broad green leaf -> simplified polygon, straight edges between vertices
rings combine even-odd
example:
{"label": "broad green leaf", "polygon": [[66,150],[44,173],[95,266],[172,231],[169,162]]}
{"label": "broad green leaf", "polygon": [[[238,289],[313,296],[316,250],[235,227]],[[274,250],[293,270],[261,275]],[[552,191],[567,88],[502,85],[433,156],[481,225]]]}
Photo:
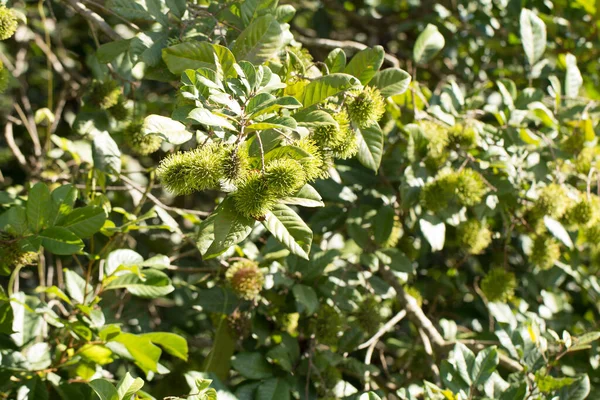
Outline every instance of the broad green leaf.
{"label": "broad green leaf", "polygon": [[288,383],[284,379],[280,378],[271,378],[262,382],[260,386],[258,387],[256,396],[256,400],[290,400],[290,388]]}
{"label": "broad green leaf", "polygon": [[109,349],[103,345],[93,344],[88,344],[83,345],[78,351],[78,354],[84,359],[101,365],[105,365],[110,363],[114,361],[113,356],[113,352]]}
{"label": "broad green leaf", "polygon": [[[206,42],[194,41],[190,41],[182,43],[163,49],[162,56],[169,70],[174,74],[178,75],[188,69],[208,68],[213,70],[218,73],[221,69],[225,78],[238,76],[233,67],[235,62],[235,58],[229,49],[223,46]],[[219,65],[215,64],[218,60]]]}
{"label": "broad green leaf", "polygon": [[574,248],[573,247],[573,243],[567,231],[560,222],[545,215],[544,220],[544,224],[551,234],[561,241],[564,245],[570,249]]}
{"label": "broad green leaf", "polygon": [[67,228],[55,226],[55,227],[47,228],[39,234],[42,246],[51,253],[58,255],[69,255],[78,253],[83,249],[84,245],[83,241],[76,235]]}
{"label": "broad green leaf", "polygon": [[272,14],[277,4],[277,0],[247,0],[242,2],[241,1],[240,9],[242,21],[244,24],[244,26],[248,26],[255,18],[267,13]]}
{"label": "broad green leaf", "polygon": [[20,387],[18,393],[17,400],[49,400],[49,395],[48,390],[44,381],[37,375],[33,375],[30,379],[25,380],[23,386]]}
{"label": "broad green leaf", "polygon": [[119,174],[121,170],[121,153],[118,146],[107,131],[99,132],[94,136],[92,144],[92,155],[94,163],[94,167],[100,171],[109,174]]}
{"label": "broad green leaf", "polygon": [[381,207],[378,211],[373,223],[374,229],[374,238],[376,243],[381,244],[385,243],[391,235],[393,229],[394,223],[394,219],[395,213],[393,207],[387,205]]}
{"label": "broad green leaf", "polygon": [[14,205],[4,212],[5,213],[0,214],[0,230],[10,232],[19,235],[24,235],[29,229],[28,225],[28,221],[26,208],[19,205]]}
{"label": "broad green leaf", "polygon": [[[231,330],[224,315],[216,328],[213,345],[211,351],[204,360],[203,365],[203,371],[213,373],[222,380],[226,380],[230,374],[231,368],[232,357],[236,349],[237,337]],[[222,313],[223,311],[223,307],[217,312]]]}
{"label": "broad green leaf", "polygon": [[168,276],[164,273],[158,270],[150,269],[144,269],[142,273],[143,280],[138,274],[130,273],[119,276],[109,282],[106,286],[106,290],[117,289],[126,289],[133,295],[144,298],[155,298],[167,295],[173,291],[174,289]]}
{"label": "broad green leaf", "polygon": [[39,182],[32,187],[28,195],[28,200],[26,206],[27,218],[29,229],[33,232],[37,233],[48,225],[51,211],[51,195],[47,186],[43,182]]}
{"label": "broad green leaf", "polygon": [[13,331],[13,327],[14,313],[11,305],[10,300],[6,294],[5,294],[4,290],[0,285],[0,334],[12,335]]}
{"label": "broad green leaf", "polygon": [[161,347],[168,353],[172,355],[185,361],[187,361],[188,357],[188,345],[186,339],[181,336],[177,335],[173,333],[161,332],[154,332],[140,335],[148,339],[155,344]]}
{"label": "broad green leaf", "polygon": [[295,129],[297,126],[296,122],[293,117],[282,116],[280,117],[274,117],[258,122],[251,124],[246,127],[246,131],[250,132],[255,131],[260,131],[270,129]]}
{"label": "broad green leaf", "polygon": [[73,208],[78,195],[77,189],[72,184],[67,184],[54,189],[51,194],[52,201],[52,205],[50,214],[49,225],[52,226],[59,220],[71,212]]}
{"label": "broad green leaf", "polygon": [[308,315],[311,315],[316,312],[319,306],[319,301],[316,293],[312,287],[305,285],[297,284],[292,287],[292,292],[296,301],[298,312],[305,313]]}
{"label": "broad green leaf", "polygon": [[413,59],[418,64],[425,64],[431,60],[445,45],[445,40],[443,35],[438,30],[437,26],[430,24],[428,24],[424,31],[417,38],[413,51]]}
{"label": "broad green leaf", "polygon": [[121,266],[140,266],[144,261],[143,257],[136,252],[132,250],[128,249],[119,249],[113,251],[107,256],[106,261],[104,267],[105,276],[110,276]]}
{"label": "broad green leaf", "polygon": [[369,85],[378,89],[384,98],[404,93],[410,85],[411,79],[410,75],[404,70],[397,68],[389,68],[376,73],[369,83]]}
{"label": "broad green leaf", "polygon": [[187,8],[186,4],[186,0],[166,0],[165,2],[170,11],[171,11],[176,17],[181,19],[184,15]]}
{"label": "broad green leaf", "polygon": [[444,222],[433,223],[425,219],[421,219],[419,223],[421,230],[425,238],[429,243],[433,251],[438,251],[443,249],[445,241],[445,237],[446,227]]}
{"label": "broad green leaf", "polygon": [[115,342],[120,343],[125,346],[125,347],[132,357],[135,363],[146,373],[149,371],[157,372],[158,362],[162,353],[161,349],[155,345],[147,338],[129,333],[122,333],[112,338],[109,344],[114,341]]}
{"label": "broad green leaf", "polygon": [[365,128],[356,128],[359,151],[358,152],[358,160],[366,167],[376,172],[379,168],[383,153],[384,134],[378,124],[376,123]]}
{"label": "broad green leaf", "polygon": [[306,184],[294,195],[283,198],[281,201],[286,204],[291,205],[299,205],[305,207],[324,207],[324,204],[320,195],[317,190],[310,185]]}
{"label": "broad green leaf", "polygon": [[358,52],[356,55],[354,55],[344,70],[344,73],[354,76],[360,81],[362,85],[365,85],[371,81],[383,63],[385,53],[383,47],[378,45],[372,48],[367,48]]}
{"label": "broad green leaf", "polygon": [[118,396],[120,400],[127,400],[134,394],[140,390],[144,385],[144,380],[138,377],[134,379],[131,375],[127,372],[120,381],[117,386]]}
{"label": "broad green leaf", "polygon": [[276,19],[281,23],[286,23],[292,20],[296,12],[296,10],[292,5],[288,4],[284,4],[279,6],[278,6],[275,13]]}
{"label": "broad green leaf", "polygon": [[158,135],[170,143],[175,144],[182,144],[190,140],[193,136],[192,132],[187,131],[186,127],[180,122],[164,116],[156,115],[149,115],[144,120],[142,131],[144,135]]}
{"label": "broad green leaf", "polygon": [[464,382],[468,385],[472,384],[471,372],[475,364],[475,354],[462,343],[457,343],[454,348],[453,360],[457,371],[460,376]]}
{"label": "broad green leaf", "polygon": [[363,393],[359,398],[359,400],[381,400],[381,396],[380,398],[375,392],[370,392],[366,393]]}
{"label": "broad green leaf", "polygon": [[337,95],[360,84],[360,82],[354,77],[348,74],[337,73],[320,77],[310,82],[304,89],[299,98],[300,101],[305,108],[323,101],[332,96]]}
{"label": "broad green leaf", "polygon": [[245,239],[250,233],[255,224],[255,220],[238,214],[233,205],[231,198],[226,198],[214,212],[215,218],[210,221],[215,225],[211,228],[207,225],[201,226],[201,230],[200,234],[203,235],[203,229],[212,229],[213,233],[208,236],[212,236],[212,242],[203,255],[205,259],[212,258],[220,254],[229,248]]}
{"label": "broad green leaf", "polygon": [[235,355],[232,361],[232,367],[243,376],[249,379],[263,379],[271,377],[273,374],[273,370],[270,364],[267,362],[262,354],[255,352],[250,353],[248,352],[243,352]]}
{"label": "broad green leaf", "polygon": [[262,93],[253,98],[249,103],[247,107],[247,113],[251,113],[249,118],[252,119],[264,114],[273,112],[281,108],[294,109],[302,107],[302,104],[295,98],[291,96],[277,97],[270,95],[269,96],[273,97],[266,101],[265,101],[258,105],[253,104],[253,100],[262,95],[267,93]]}
{"label": "broad green leaf", "polygon": [[65,219],[61,221],[60,226],[67,228],[76,235],[81,238],[86,238],[91,236],[102,228],[106,220],[106,215],[103,208],[94,206],[89,206],[76,209],[67,215]]}
{"label": "broad green leaf", "polygon": [[292,209],[285,205],[281,204],[277,204],[273,208],[265,217],[263,224],[274,236],[278,240],[293,253],[303,258],[308,259],[308,255],[310,250],[313,235],[311,230],[306,224]]}
{"label": "broad green leaf", "polygon": [[475,359],[475,362],[471,371],[471,378],[475,385],[483,385],[490,377],[495,370],[499,363],[499,358],[496,346],[493,346],[480,351]]}
{"label": "broad green leaf", "polygon": [[298,126],[301,126],[311,128],[315,128],[320,126],[331,125],[337,125],[337,123],[331,114],[323,110],[306,109],[292,115],[296,121]]}
{"label": "broad green leaf", "polygon": [[571,54],[567,54],[565,60],[566,64],[565,87],[565,96],[568,98],[574,98],[578,96],[581,87],[583,83],[583,79],[579,69],[577,65],[577,61],[575,56]]}
{"label": "broad green leaf", "polygon": [[225,118],[215,114],[204,108],[195,108],[188,114],[188,118],[206,126],[217,127],[228,129],[233,131],[237,131],[234,125]]}
{"label": "broad green leaf", "polygon": [[96,53],[98,60],[102,63],[109,63],[116,59],[120,55],[128,51],[129,50],[131,39],[124,39],[111,42],[101,45],[98,49]]}
{"label": "broad green leaf", "polygon": [[280,23],[275,18],[273,15],[265,15],[254,20],[238,37],[232,47],[233,54],[237,60],[245,60],[255,64],[259,65],[265,62],[275,55],[284,46],[284,38]]}
{"label": "broad green leaf", "polygon": [[523,48],[528,61],[532,67],[542,56],[545,50],[546,44],[546,27],[543,21],[530,10],[522,8],[520,16],[520,32]]}
{"label": "broad green leaf", "polygon": [[93,287],[90,285],[86,285],[86,281],[79,275],[75,272],[71,270],[65,270],[64,273],[66,290],[71,299],[75,300],[78,304],[85,304],[93,294]]}
{"label": "broad green leaf", "polygon": [[327,65],[330,74],[341,72],[344,72],[346,65],[346,55],[342,48],[337,48],[330,52],[325,60],[325,64]]}
{"label": "broad green leaf", "polygon": [[561,389],[558,393],[558,400],[582,400],[587,398],[590,393],[591,387],[589,378],[587,374],[579,375],[577,381],[570,385]]}

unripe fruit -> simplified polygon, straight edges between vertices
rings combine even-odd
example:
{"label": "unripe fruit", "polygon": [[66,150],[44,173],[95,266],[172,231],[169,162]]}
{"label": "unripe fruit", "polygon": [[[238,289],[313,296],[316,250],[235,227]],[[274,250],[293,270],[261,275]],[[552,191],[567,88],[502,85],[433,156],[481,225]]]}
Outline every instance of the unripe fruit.
{"label": "unripe fruit", "polygon": [[459,204],[466,206],[473,206],[481,202],[482,198],[486,194],[488,190],[480,174],[477,172],[469,168],[465,168],[456,174],[456,194]]}
{"label": "unripe fruit", "polygon": [[354,156],[358,151],[358,146],[355,133],[350,126],[347,112],[344,110],[334,112],[333,116],[338,125],[328,125],[317,127],[313,132],[311,137],[321,149],[330,151],[335,158],[346,159]]}
{"label": "unripe fruit", "polygon": [[342,329],[343,319],[340,313],[333,307],[327,304],[321,304],[317,312],[317,316],[313,321],[313,327],[317,340],[321,343],[328,346],[336,346],[339,339],[338,334]]}
{"label": "unripe fruit", "polygon": [[426,120],[421,120],[416,122],[427,141],[427,155],[429,163],[432,163],[436,165],[440,165],[446,160],[447,156],[446,149],[449,143],[448,128],[435,122]]}
{"label": "unripe fruit", "polygon": [[126,105],[126,101],[125,97],[121,95],[118,100],[116,104],[108,109],[109,114],[118,121],[123,121],[127,119],[129,115],[129,111]]}
{"label": "unripe fruit", "polygon": [[319,178],[325,178],[328,176],[328,172],[326,168],[324,168],[324,155],[315,142],[309,138],[303,138],[293,144],[311,155],[310,157],[306,157],[298,161],[300,162],[304,171],[307,182],[313,182]]}
{"label": "unripe fruit", "polygon": [[530,258],[530,260],[533,264],[541,269],[546,270],[552,268],[556,262],[560,257],[560,246],[558,242],[551,237],[545,236],[539,236],[533,241],[532,252]]}
{"label": "unripe fruit", "polygon": [[484,227],[480,221],[475,219],[470,219],[458,226],[457,231],[457,242],[468,254],[479,254],[487,248],[491,242],[492,238],[492,232],[486,227]]}
{"label": "unripe fruit", "polygon": [[18,26],[17,18],[15,14],[12,10],[7,8],[3,5],[0,5],[0,40],[5,40],[13,36]]}
{"label": "unripe fruit", "polygon": [[449,176],[441,176],[443,177],[438,177],[434,180],[427,183],[423,188],[420,195],[422,204],[427,209],[436,212],[447,207],[455,189],[454,180]]}
{"label": "unripe fruit", "polygon": [[238,183],[237,189],[233,194],[233,198],[236,209],[240,214],[250,218],[261,219],[265,214],[271,210],[277,198],[269,187],[266,177],[259,171],[250,171],[242,177]]}
{"label": "unripe fruit", "polygon": [[223,154],[222,147],[214,143],[210,143],[190,151],[174,153],[170,155],[161,161],[156,171],[159,178],[167,190],[177,195],[181,195],[190,194],[196,191],[211,189],[215,189],[219,187],[219,180],[223,178],[222,171],[222,164]]}
{"label": "unripe fruit", "polygon": [[147,155],[156,152],[161,146],[163,139],[156,135],[145,135],[142,131],[143,122],[137,121],[129,124],[125,129],[123,133],[125,141],[134,153],[141,155]]}
{"label": "unripe fruit", "polygon": [[541,215],[547,215],[553,218],[560,218],[566,210],[569,204],[569,199],[565,188],[558,184],[552,183],[540,190],[539,196],[534,205],[533,210],[534,214]]}
{"label": "unripe fruit", "polygon": [[258,266],[258,263],[248,260],[241,260],[243,261],[238,261],[231,265],[226,272],[226,278],[234,292],[243,299],[252,301],[258,297],[264,284],[264,277]]}
{"label": "unripe fruit", "polygon": [[0,272],[8,273],[13,268],[34,264],[38,258],[38,253],[23,250],[18,240],[14,239],[11,235],[6,235],[2,234],[0,237]]}
{"label": "unripe fruit", "polygon": [[287,332],[291,335],[296,335],[299,321],[300,315],[299,313],[281,313],[276,315],[276,320],[281,330]]}
{"label": "unripe fruit", "polygon": [[578,202],[570,206],[564,214],[563,218],[566,225],[572,227],[584,227],[596,222],[598,215],[599,217],[600,201],[595,195],[589,200],[583,198]]}
{"label": "unripe fruit", "polygon": [[500,267],[495,267],[488,272],[481,282],[481,289],[489,302],[506,302],[513,298],[517,284],[515,274]]}
{"label": "unripe fruit", "polygon": [[364,128],[379,122],[385,111],[385,102],[379,91],[373,87],[367,86],[361,91],[351,91],[346,101],[346,105],[349,117],[357,126]]}
{"label": "unripe fruit", "polygon": [[373,335],[379,328],[382,322],[381,311],[381,306],[374,296],[369,296],[361,302],[356,313],[357,321],[360,327],[370,335]]}
{"label": "unripe fruit", "polygon": [[105,82],[99,81],[93,81],[91,89],[90,98],[91,102],[95,105],[102,109],[107,110],[116,105],[117,104],[122,93],[116,82],[111,80]]}
{"label": "unripe fruit", "polygon": [[468,124],[465,125],[461,124],[457,124],[449,130],[448,134],[449,146],[456,146],[466,148],[468,149],[476,146],[477,142],[478,134],[472,125]]}
{"label": "unripe fruit", "polygon": [[241,178],[247,171],[249,164],[249,160],[247,151],[244,147],[233,145],[228,145],[224,151],[223,162],[222,166],[223,170],[223,174],[227,180],[234,182]]}
{"label": "unripe fruit", "polygon": [[306,182],[305,174],[304,170],[299,162],[295,160],[282,158],[271,161],[266,165],[265,172],[265,180],[270,191],[278,198],[289,196],[295,194]]}

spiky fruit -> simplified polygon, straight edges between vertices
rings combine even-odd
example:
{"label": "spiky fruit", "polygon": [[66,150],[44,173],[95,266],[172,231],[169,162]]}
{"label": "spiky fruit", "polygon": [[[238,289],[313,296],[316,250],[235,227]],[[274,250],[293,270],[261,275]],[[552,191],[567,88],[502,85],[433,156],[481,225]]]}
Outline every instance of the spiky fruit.
{"label": "spiky fruit", "polygon": [[597,220],[600,213],[600,199],[594,195],[590,200],[584,197],[578,202],[571,205],[564,214],[563,219],[566,225],[572,227],[584,227],[593,223]]}
{"label": "spiky fruit", "polygon": [[10,74],[8,70],[4,67],[3,63],[0,60],[0,94],[4,92],[8,87],[9,82],[10,78]]}
{"label": "spiky fruit", "polygon": [[447,207],[449,202],[453,199],[456,188],[456,178],[457,176],[455,172],[445,170],[439,173],[434,180],[427,183],[423,188],[421,192],[421,201],[424,207],[427,209],[435,212]]}
{"label": "spiky fruit", "polygon": [[118,121],[123,121],[127,119],[129,115],[129,111],[126,105],[127,102],[124,96],[120,95],[118,100],[116,104],[108,109],[109,114]]}
{"label": "spiky fruit", "polygon": [[379,91],[375,88],[368,86],[361,91],[351,91],[347,99],[346,104],[348,115],[352,122],[362,128],[372,125],[380,120],[385,111],[385,102]]}
{"label": "spiky fruit", "polygon": [[287,332],[291,335],[296,335],[299,321],[300,315],[299,313],[281,313],[276,315],[276,320],[281,330]]}
{"label": "spiky fruit", "polygon": [[233,194],[233,198],[236,209],[240,214],[250,218],[261,219],[265,214],[271,210],[274,205],[277,198],[269,187],[266,176],[259,171],[250,171],[242,177],[238,183],[237,189]]}
{"label": "spiky fruit", "polygon": [[13,36],[18,26],[17,16],[15,14],[12,10],[7,8],[3,5],[0,5],[0,40],[5,40]]}
{"label": "spiky fruit", "polygon": [[241,178],[247,171],[249,166],[249,162],[247,150],[243,146],[229,145],[225,147],[222,166],[223,174],[227,180],[234,182]]}
{"label": "spiky fruit", "polygon": [[569,204],[569,200],[566,189],[561,185],[552,183],[541,189],[538,198],[535,202],[533,209],[534,214],[541,215],[547,215],[553,218],[560,218],[565,212]]}
{"label": "spiky fruit", "polygon": [[490,244],[492,239],[492,232],[478,220],[474,219],[470,219],[458,226],[457,231],[457,242],[468,254],[479,254],[485,250]]}
{"label": "spiky fruit", "polygon": [[541,235],[534,240],[531,253],[530,260],[533,264],[541,269],[546,270],[552,268],[556,262],[560,257],[560,245],[554,238]]}
{"label": "spiky fruit", "polygon": [[118,85],[115,81],[111,80],[104,82],[95,80],[92,84],[90,96],[90,99],[92,103],[102,109],[107,110],[116,105],[121,97],[121,90]]}
{"label": "spiky fruit", "polygon": [[370,335],[373,335],[379,328],[382,322],[381,311],[381,306],[374,296],[368,296],[360,303],[356,313],[356,318],[360,327]]}
{"label": "spiky fruit", "polygon": [[315,129],[311,137],[321,149],[331,152],[333,157],[341,159],[347,159],[354,156],[358,151],[358,145],[355,132],[350,128],[348,113],[344,110],[334,111],[333,116],[338,125],[330,125],[320,126]]}
{"label": "spiky fruit", "polygon": [[456,196],[459,204],[466,206],[473,206],[481,202],[482,198],[486,194],[488,190],[480,174],[477,172],[469,168],[464,168],[456,174]]}
{"label": "spiky fruit", "polygon": [[325,178],[328,176],[328,172],[326,168],[324,168],[324,155],[315,142],[309,138],[303,138],[293,144],[303,150],[310,155],[310,157],[306,157],[300,160],[298,160],[304,170],[307,182],[313,182],[319,178]]}
{"label": "spiky fruit", "polygon": [[196,191],[219,188],[219,180],[223,178],[222,171],[222,162],[223,154],[222,147],[214,143],[210,143],[190,151],[174,153],[161,161],[157,169],[157,175],[167,190],[177,195],[181,195],[190,194]]}
{"label": "spiky fruit", "polygon": [[598,159],[599,155],[598,147],[597,146],[593,147],[586,147],[581,150],[575,159],[574,162],[577,172],[587,175],[592,167],[598,167]]}
{"label": "spiky fruit", "polygon": [[327,304],[321,304],[317,312],[317,314],[312,324],[317,340],[321,343],[328,346],[336,346],[339,338],[339,334],[342,329],[343,323],[343,319],[340,313],[333,307]]}
{"label": "spiky fruit", "polygon": [[427,140],[427,158],[435,164],[438,165],[445,161],[447,157],[446,146],[447,148],[449,142],[448,133],[448,129],[444,126],[435,122],[426,120],[417,121],[417,123],[423,135]]}
{"label": "spiky fruit", "polygon": [[234,263],[229,267],[226,273],[226,278],[234,292],[240,297],[246,300],[254,300],[259,296],[264,284],[264,277],[258,266],[258,263],[250,260],[242,260]]}
{"label": "spiky fruit", "polygon": [[230,329],[237,337],[242,339],[246,337],[251,333],[252,323],[251,315],[246,312],[242,312],[237,309],[227,317],[227,322]]}
{"label": "spiky fruit", "polygon": [[289,196],[296,193],[306,182],[305,174],[304,170],[299,162],[295,160],[282,158],[273,160],[266,165],[265,172],[265,180],[270,191],[278,198]]}
{"label": "spiky fruit", "polygon": [[455,146],[460,147],[468,149],[474,147],[477,143],[478,134],[474,127],[470,124],[462,125],[464,124],[458,124],[449,130],[448,134],[449,146]]}
{"label": "spiky fruit", "polygon": [[156,135],[147,135],[143,134],[142,129],[143,123],[140,121],[133,121],[124,129],[123,133],[125,141],[134,153],[141,155],[147,155],[156,152],[161,146],[163,139]]}
{"label": "spiky fruit", "polygon": [[587,243],[593,246],[597,246],[600,242],[600,223],[599,225],[597,221],[588,227],[583,231],[583,235]]}
{"label": "spiky fruit", "polygon": [[495,302],[506,302],[513,298],[515,290],[517,286],[516,278],[513,272],[507,271],[503,268],[499,267],[495,267],[488,272],[481,282],[481,289],[488,301]]}
{"label": "spiky fruit", "polygon": [[20,267],[33,264],[37,261],[38,255],[37,253],[30,251],[24,250],[21,242],[13,237],[13,236],[5,234],[0,234],[0,274],[8,274],[12,268]]}

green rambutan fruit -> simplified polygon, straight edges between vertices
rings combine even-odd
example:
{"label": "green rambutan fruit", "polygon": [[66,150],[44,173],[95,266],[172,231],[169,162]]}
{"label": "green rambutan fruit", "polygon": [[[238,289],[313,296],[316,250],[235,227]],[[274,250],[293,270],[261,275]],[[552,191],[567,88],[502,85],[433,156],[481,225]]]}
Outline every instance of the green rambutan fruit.
{"label": "green rambutan fruit", "polygon": [[475,147],[477,143],[478,133],[471,124],[458,124],[448,130],[448,140],[450,146],[455,146],[464,148],[469,149]]}
{"label": "green rambutan fruit", "polygon": [[582,196],[579,202],[573,204],[568,208],[563,216],[563,220],[566,225],[570,227],[584,227],[593,223],[595,223],[599,216],[600,204],[600,199],[596,196],[591,196],[590,200]]}
{"label": "green rambutan fruit", "polygon": [[506,302],[510,300],[514,297],[514,293],[517,286],[517,282],[514,273],[507,271],[503,268],[499,267],[493,267],[481,281],[481,289],[488,301],[493,302]]}
{"label": "green rambutan fruit", "polygon": [[536,266],[543,270],[551,269],[555,263],[560,257],[560,245],[554,238],[547,236],[541,235],[536,237],[533,243],[530,261]]}
{"label": "green rambutan fruit", "polygon": [[36,263],[39,255],[35,252],[23,250],[22,243],[11,235],[9,234],[0,234],[0,271],[8,273],[13,268],[29,265]]}
{"label": "green rambutan fruit", "polygon": [[281,330],[287,332],[291,335],[296,335],[299,324],[300,314],[298,313],[278,313],[275,318],[277,323]]}
{"label": "green rambutan fruit", "polygon": [[457,227],[457,242],[468,254],[480,254],[488,247],[492,239],[492,232],[478,220],[474,219],[470,219]]}
{"label": "green rambutan fruit", "polygon": [[586,243],[587,243],[593,246],[597,246],[600,242],[600,223],[599,225],[597,221],[594,221],[594,223],[583,230],[583,235],[585,239]]}
{"label": "green rambutan fruit", "polygon": [[241,178],[247,171],[249,166],[249,156],[245,147],[231,144],[225,146],[222,166],[223,174],[227,180],[234,182]]}
{"label": "green rambutan fruit", "polygon": [[448,128],[435,122],[426,120],[421,120],[416,122],[427,141],[427,156],[435,165],[439,165],[445,161],[447,157],[446,149],[449,143]]}
{"label": "green rambutan fruit", "polygon": [[456,188],[456,174],[452,172],[443,171],[432,181],[428,182],[423,188],[420,195],[422,204],[425,208],[434,212],[441,210],[447,207],[455,192]]}
{"label": "green rambutan fruit", "polygon": [[375,88],[368,86],[361,90],[354,90],[350,92],[346,100],[346,106],[349,118],[353,122],[359,127],[364,128],[378,122],[385,112],[385,102],[379,91]]}
{"label": "green rambutan fruit", "polygon": [[312,322],[313,330],[315,333],[317,340],[321,343],[328,346],[336,346],[339,339],[339,334],[342,330],[343,324],[343,317],[335,308],[327,304],[321,304],[317,312],[316,316]]}
{"label": "green rambutan fruit", "polygon": [[237,185],[237,189],[233,194],[233,198],[236,209],[240,214],[250,218],[259,219],[263,218],[273,207],[278,197],[270,189],[266,176],[259,171],[253,170],[245,174],[239,181]]}
{"label": "green rambutan fruit", "polygon": [[5,7],[4,5],[0,5],[0,40],[4,40],[8,39],[14,35],[18,26],[18,22],[16,14],[10,9]]}
{"label": "green rambutan fruit", "polygon": [[469,168],[464,168],[456,174],[456,194],[458,202],[462,205],[467,206],[473,206],[481,202],[482,198],[488,191],[487,187],[479,173]]}
{"label": "green rambutan fruit", "polygon": [[564,214],[570,202],[565,188],[559,184],[552,183],[540,190],[538,198],[533,207],[533,213],[537,215],[546,215],[558,219]]}
{"label": "green rambutan fruit", "polygon": [[126,105],[127,101],[123,95],[120,95],[116,104],[108,109],[109,114],[118,121],[123,121],[127,119],[129,115],[129,111]]}
{"label": "green rambutan fruit", "polygon": [[293,144],[303,150],[311,156],[298,160],[304,169],[306,180],[308,182],[313,182],[319,178],[324,178],[328,177],[328,170],[324,167],[325,163],[324,153],[319,149],[318,145],[310,138],[303,138]]}
{"label": "green rambutan fruit", "polygon": [[344,110],[334,112],[333,117],[339,126],[332,125],[318,126],[313,132],[311,137],[321,149],[330,151],[333,157],[343,159],[347,159],[354,156],[358,151],[358,146],[355,131],[350,127],[348,113]]}
{"label": "green rambutan fruit", "polygon": [[226,279],[233,290],[240,298],[251,301],[255,299],[259,296],[264,284],[264,276],[256,262],[249,260],[241,260],[234,263],[226,270]]}
{"label": "green rambutan fruit", "polygon": [[219,181],[223,178],[222,169],[222,165],[223,151],[220,145],[214,143],[210,143],[190,151],[174,153],[163,159],[160,163],[156,171],[159,178],[167,190],[177,195],[181,195],[190,194],[194,192],[210,189],[215,189],[219,187]]}
{"label": "green rambutan fruit", "polygon": [[305,184],[306,180],[304,169],[298,161],[291,159],[282,158],[270,161],[265,168],[265,180],[270,191],[278,198],[289,196],[294,194]]}
{"label": "green rambutan fruit", "polygon": [[102,109],[107,110],[116,105],[121,97],[122,95],[121,90],[116,81],[113,80],[103,81],[94,80],[91,86],[90,99],[92,103]]}
{"label": "green rambutan fruit", "polygon": [[134,153],[141,155],[147,155],[156,152],[161,146],[163,139],[157,135],[145,135],[142,131],[143,121],[135,121],[128,124],[123,133],[125,141]]}
{"label": "green rambutan fruit", "polygon": [[574,160],[574,164],[576,169],[579,173],[587,175],[593,166],[598,169],[598,157],[600,153],[597,146],[593,147],[586,147],[581,150]]}
{"label": "green rambutan fruit", "polygon": [[355,315],[359,326],[370,335],[373,335],[379,329],[383,319],[381,315],[381,306],[375,297],[370,295],[365,298],[359,305]]}

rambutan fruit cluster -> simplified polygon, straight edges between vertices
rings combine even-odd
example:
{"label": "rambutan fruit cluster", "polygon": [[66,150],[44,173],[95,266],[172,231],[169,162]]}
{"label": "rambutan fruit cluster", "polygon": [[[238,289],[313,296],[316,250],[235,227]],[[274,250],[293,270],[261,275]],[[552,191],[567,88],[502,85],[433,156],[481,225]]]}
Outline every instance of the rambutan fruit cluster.
{"label": "rambutan fruit cluster", "polygon": [[555,263],[559,260],[561,254],[560,245],[557,240],[552,237],[545,235],[539,235],[534,239],[530,257],[531,263],[543,270],[547,270],[553,267]]}
{"label": "rambutan fruit cluster", "polygon": [[477,219],[469,219],[457,227],[457,244],[466,252],[473,255],[482,253],[489,245],[492,239],[492,232]]}
{"label": "rambutan fruit cluster", "polygon": [[483,179],[479,173],[469,168],[465,168],[459,171],[443,171],[432,181],[427,183],[424,187],[421,193],[421,200],[424,207],[434,212],[445,208],[452,202],[462,206],[473,206],[481,202],[488,189]]}
{"label": "rambutan fruit cluster", "polygon": [[494,267],[488,272],[482,280],[480,285],[481,289],[488,301],[493,302],[506,302],[510,300],[514,297],[514,293],[517,286],[517,282],[514,273],[507,271],[503,268],[499,267]]}

